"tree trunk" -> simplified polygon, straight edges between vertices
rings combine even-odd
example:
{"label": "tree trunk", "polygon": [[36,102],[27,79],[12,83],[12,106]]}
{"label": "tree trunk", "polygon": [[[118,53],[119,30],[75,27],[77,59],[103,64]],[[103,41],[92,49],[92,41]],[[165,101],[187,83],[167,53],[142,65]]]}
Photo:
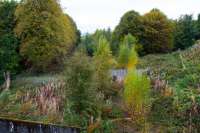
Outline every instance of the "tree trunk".
{"label": "tree trunk", "polygon": [[10,72],[9,71],[5,71],[7,72],[4,72],[4,76],[5,82],[4,84],[5,90],[9,90],[11,82],[10,76]]}

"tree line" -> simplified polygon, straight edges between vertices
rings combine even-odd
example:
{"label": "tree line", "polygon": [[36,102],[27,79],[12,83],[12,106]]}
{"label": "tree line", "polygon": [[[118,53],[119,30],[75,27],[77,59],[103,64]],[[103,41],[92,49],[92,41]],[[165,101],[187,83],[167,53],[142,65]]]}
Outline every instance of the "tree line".
{"label": "tree line", "polygon": [[22,70],[30,70],[36,72],[43,72],[51,70],[55,71],[60,69],[63,65],[66,56],[70,54],[74,49],[79,42],[80,38],[80,33],[75,23],[71,17],[63,12],[58,1],[56,0],[22,0],[18,2],[14,0],[4,0],[0,2],[0,65],[0,71],[1,75],[1,79],[5,78],[8,82],[7,89],[9,86],[9,80],[10,74],[15,74]]}
{"label": "tree line", "polygon": [[178,19],[174,20],[168,18],[163,12],[158,9],[152,9],[151,11],[143,15],[141,15],[137,12],[133,10],[126,12],[121,18],[119,23],[113,31],[109,29],[100,30],[96,30],[94,34],[87,34],[82,37],[82,43],[86,48],[90,56],[95,48],[95,40],[97,40],[98,36],[103,35],[108,39],[111,44],[112,52],[117,56],[121,43],[126,35],[131,35],[134,41],[135,39],[137,42],[136,48],[139,54],[142,56],[149,54],[158,53],[166,53],[181,49],[182,50],[187,48],[193,45],[195,41],[200,39],[200,16],[199,14],[197,20],[193,19],[193,15],[181,15]]}
{"label": "tree line", "polygon": [[197,20],[193,19],[193,15],[182,15],[178,20],[170,20],[164,13],[157,9],[153,9],[149,12],[141,16],[137,11],[129,11],[123,15],[119,23],[113,31],[111,29],[97,30],[92,34],[81,35],[74,21],[68,14],[64,13],[58,0],[22,0],[18,2],[14,0],[4,0],[0,2],[0,76],[0,81],[6,80],[9,87],[9,80],[10,74],[16,74],[23,70],[27,70],[37,72],[58,71],[62,69],[66,60],[74,51],[78,47],[85,48],[89,56],[93,56],[98,47],[99,39],[103,36],[106,41],[110,44],[112,54],[116,57],[118,62],[122,62],[117,67],[125,67],[128,59],[128,49],[134,47],[140,56],[155,53],[165,53],[180,49],[184,49],[193,45],[196,40],[200,39],[200,14]]}

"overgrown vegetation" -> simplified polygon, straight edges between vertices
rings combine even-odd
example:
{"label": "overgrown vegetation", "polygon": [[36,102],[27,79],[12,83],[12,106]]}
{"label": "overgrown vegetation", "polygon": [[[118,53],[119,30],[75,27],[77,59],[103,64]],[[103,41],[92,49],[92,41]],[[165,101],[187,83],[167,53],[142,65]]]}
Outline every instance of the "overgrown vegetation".
{"label": "overgrown vegetation", "polygon": [[177,20],[170,20],[164,13],[157,9],[153,9],[148,13],[141,15],[135,11],[129,11],[122,17],[119,24],[113,32],[111,29],[98,30],[93,34],[87,34],[81,36],[76,24],[71,17],[63,13],[58,0],[23,0],[19,2],[3,0],[0,4],[0,82],[2,86],[0,88],[0,116],[25,120],[35,121],[80,127],[83,133],[90,133],[153,132],[196,133],[200,132],[200,45],[198,39],[200,39],[200,15],[196,21],[191,15],[183,15]]}

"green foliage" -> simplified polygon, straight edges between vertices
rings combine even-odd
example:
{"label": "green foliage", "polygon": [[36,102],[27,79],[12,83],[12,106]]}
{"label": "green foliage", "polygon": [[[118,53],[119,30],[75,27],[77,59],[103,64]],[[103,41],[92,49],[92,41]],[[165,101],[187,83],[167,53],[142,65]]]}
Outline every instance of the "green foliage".
{"label": "green foliage", "polygon": [[127,68],[129,53],[130,49],[129,48],[127,45],[120,45],[119,52],[118,63],[119,67],[123,68]]}
{"label": "green foliage", "polygon": [[200,124],[199,126],[200,118],[199,114],[200,112],[200,99],[199,92],[193,89],[185,89],[180,92],[180,93],[175,96],[175,103],[176,111],[179,113],[176,113],[176,117],[180,127],[185,128],[187,132],[199,132]]}
{"label": "green foliage", "polygon": [[150,53],[156,53],[169,52],[173,47],[173,26],[171,21],[166,17],[164,13],[157,9],[153,9],[148,13],[143,16],[144,33],[142,35],[141,39],[141,43],[143,46],[144,50],[147,54]]}
{"label": "green foliage", "polygon": [[90,34],[88,33],[81,38],[81,45],[86,48],[86,50],[89,56],[93,56],[95,51],[96,51],[97,47],[98,42],[99,44],[99,40],[103,35],[109,43],[111,42],[112,34],[110,29],[106,29],[100,30],[98,29],[94,32],[96,33]]}
{"label": "green foliage", "polygon": [[124,37],[126,35],[130,34],[138,39],[138,42],[143,45],[138,45],[138,51],[140,55],[142,55],[152,53],[157,53],[168,52],[172,50],[173,46],[173,25],[171,21],[166,17],[164,13],[163,13],[157,9],[153,9],[148,13],[142,16],[140,16],[138,12],[132,11],[127,12],[121,19],[120,23],[116,28],[113,34],[113,39],[112,48],[115,52],[119,47],[119,43]]}
{"label": "green foliage", "polygon": [[72,103],[69,101],[68,100],[66,104],[65,105],[64,110],[63,114],[64,112],[63,120],[64,118],[64,123],[70,125],[81,125],[82,122],[83,124],[83,119],[80,119],[80,115],[78,114],[72,109],[73,103]]}
{"label": "green foliage", "polygon": [[20,58],[18,52],[19,45],[18,41],[13,32],[13,31],[15,24],[14,14],[17,4],[17,2],[15,1],[0,1],[0,41],[0,82],[3,75],[2,73],[8,71],[15,73],[17,72],[19,68],[19,64]]}
{"label": "green foliage", "polygon": [[10,0],[1,0],[0,3],[0,20],[1,18],[0,25],[0,36],[1,36],[6,33],[10,33],[12,32],[15,25],[14,14],[17,4],[18,3],[14,0],[8,1]]}
{"label": "green foliage", "polygon": [[80,44],[81,40],[81,32],[78,28],[75,22],[72,17],[67,14],[66,13],[67,18],[71,24],[69,25],[73,26],[71,28],[75,31],[76,35],[77,36],[74,36],[76,40],[75,43],[76,41],[76,46],[78,46]]}
{"label": "green foliage", "polygon": [[96,106],[94,103],[96,95],[95,78],[94,76],[95,70],[90,60],[85,54],[80,52],[81,53],[75,53],[74,55],[67,63],[65,75],[66,79],[66,86],[67,88],[70,92],[70,101],[72,101],[72,108],[76,113],[81,114],[85,112],[87,112],[93,114],[95,113],[90,110],[96,111],[94,110]]}
{"label": "green foliage", "polygon": [[118,67],[123,68],[129,68],[127,69],[135,68],[136,64],[137,64],[138,60],[137,54],[134,47],[131,48],[131,49],[125,45],[121,45],[120,48],[118,60]]}
{"label": "green foliage", "polygon": [[138,39],[130,34],[126,35],[125,35],[123,40],[123,44],[125,44],[129,46],[129,48],[135,47],[136,51],[138,52],[142,52],[142,48],[143,49],[141,44],[139,44]]}
{"label": "green foliage", "polygon": [[0,55],[0,64],[1,68],[0,70],[9,71],[15,71],[19,65],[19,56],[17,52],[18,44],[18,40],[12,35],[7,34],[3,36],[0,39],[0,45],[1,43],[0,50],[1,50]]}
{"label": "green foliage", "polygon": [[99,39],[103,36],[104,36],[106,40],[110,43],[112,36],[111,29],[109,28],[107,29],[102,29],[104,30],[98,29],[97,29],[93,35],[94,40],[96,43],[97,45],[99,41]]}
{"label": "green foliage", "polygon": [[127,75],[125,79],[124,86],[125,90],[124,91],[124,99],[127,106],[128,110],[131,114],[132,117],[137,123],[138,119],[144,119],[144,116],[147,110],[148,105],[149,107],[150,98],[149,100],[150,92],[150,81],[146,76],[139,73],[134,69],[130,70],[129,70]]}
{"label": "green foliage", "polygon": [[[198,74],[200,71],[200,66],[199,68],[200,61],[199,50],[200,52],[200,48],[198,45],[195,47],[193,47],[183,51],[179,52],[174,52],[170,54],[163,54],[149,55],[142,58],[141,58],[137,67],[140,69],[144,69],[149,68],[153,76],[160,75],[161,78],[167,80],[170,86],[177,88],[183,89],[184,88],[190,88],[190,87],[194,88],[198,88],[198,83],[200,79],[200,77]],[[186,68],[184,69],[183,70],[182,62],[180,58],[180,54],[181,54],[183,58],[183,62]]]}
{"label": "green foliage", "polygon": [[[200,76],[197,74],[200,72],[199,65],[199,47],[198,45],[183,51],[179,52],[175,52],[171,54],[159,55],[149,55],[141,59],[138,66],[140,69],[149,67],[154,76],[156,75],[160,75],[160,78],[167,80],[169,84],[173,89],[173,95],[169,96],[170,97],[165,97],[158,95],[153,96],[154,99],[152,104],[151,113],[152,118],[151,123],[157,126],[160,125],[163,127],[162,131],[175,132],[199,132],[199,123],[198,125],[199,119],[199,86]],[[184,59],[183,62],[186,67],[183,71],[182,64],[180,58],[180,53]]]}
{"label": "green foliage", "polygon": [[142,28],[142,19],[139,13],[135,11],[128,11],[128,12],[124,14],[120,21],[120,22],[116,28],[115,29],[113,33],[112,41],[113,41],[112,45],[111,48],[112,46],[112,51],[115,53],[117,53],[120,46],[119,45],[120,42],[123,41],[124,37],[129,34],[130,34],[138,39],[139,39],[139,36],[143,33],[141,32]]}
{"label": "green foliage", "polygon": [[98,133],[98,132],[103,131],[105,133],[113,133],[114,126],[112,122],[113,121],[107,120],[105,120],[101,122],[101,128],[99,130],[101,131],[95,131]]}
{"label": "green foliage", "polygon": [[164,97],[156,95],[156,96],[153,102],[151,113],[151,122],[156,125],[164,126],[164,131],[168,131],[181,132],[185,131],[186,132],[195,132],[195,133],[199,132],[199,123],[200,119],[199,114],[200,105],[199,101],[200,97],[199,96],[199,92],[194,89],[182,89],[180,92],[172,96],[168,97]]}
{"label": "green foliage", "polygon": [[196,26],[195,24],[197,32],[196,39],[199,40],[200,38],[200,14],[198,14],[198,18],[196,22]]}
{"label": "green foliage", "polygon": [[1,92],[0,97],[0,106],[1,108],[5,107],[6,103],[7,105],[9,101],[9,98],[10,92],[6,90],[6,91]]}
{"label": "green foliage", "polygon": [[138,59],[137,52],[136,52],[134,47],[130,49],[130,51],[129,55],[127,68],[130,69],[135,68],[136,64],[138,63]]}
{"label": "green foliage", "polygon": [[136,65],[138,61],[137,52],[136,54],[135,48],[137,45],[137,43],[134,37],[133,37],[129,34],[126,36],[125,37],[123,41],[120,45],[119,51],[118,54],[119,54],[118,57],[118,67],[123,68],[134,68]]}
{"label": "green foliage", "polygon": [[196,33],[195,24],[193,18],[193,16],[191,15],[184,15],[179,18],[175,24],[176,24],[174,34],[174,47],[176,50],[181,49],[185,49],[193,45],[195,41],[195,39],[194,41]]}
{"label": "green foliage", "polygon": [[16,15],[17,24],[15,30],[15,32],[20,40],[21,40],[20,53],[29,65],[34,69],[38,71],[46,71],[49,69],[56,69],[55,67],[61,66],[65,57],[70,51],[73,47],[77,40],[76,31],[73,23],[72,25],[71,19],[64,14],[58,2],[54,0],[22,0],[16,10],[15,17]]}
{"label": "green foliage", "polygon": [[152,103],[151,114],[151,120],[152,118],[151,122],[154,124],[161,124],[165,125],[172,126],[173,118],[173,114],[174,108],[173,103],[174,105],[174,98],[172,97],[165,97],[157,95],[156,94],[155,98]]}
{"label": "green foliage", "polygon": [[94,51],[95,49],[95,45],[93,40],[92,35],[91,36],[88,32],[87,34],[81,37],[81,46],[86,49],[87,53],[89,56],[93,56]]}
{"label": "green foliage", "polygon": [[[66,69],[63,75],[31,75],[19,76],[16,80],[12,82],[12,89],[8,91],[2,91],[0,94],[0,109],[1,115],[6,115],[16,118],[56,123],[58,122],[67,125],[79,125],[85,129],[89,128],[96,133],[104,132],[107,133],[114,132],[114,123],[131,125],[130,128],[134,128],[131,122],[127,123],[123,120],[125,112],[131,115],[132,122],[140,128],[141,124],[146,124],[151,121],[153,132],[162,126],[161,131],[168,132],[200,132],[200,95],[199,91],[200,71],[200,47],[197,45],[187,50],[163,55],[160,54],[144,56],[139,62],[138,69],[145,69],[149,67],[151,74],[167,81],[165,85],[174,89],[170,96],[160,94],[155,92],[151,96],[150,89],[151,87],[149,78],[135,69],[138,62],[138,58],[137,51],[141,55],[152,53],[170,52],[173,47],[173,35],[174,37],[175,49],[184,49],[193,45],[195,39],[199,39],[200,31],[200,14],[197,21],[193,20],[192,16],[188,15],[183,16],[175,22],[168,19],[161,11],[154,9],[143,16],[134,11],[127,12],[121,19],[113,34],[110,29],[106,30],[98,30],[93,34],[86,34],[80,39],[80,34],[75,23],[71,17],[63,13],[57,0],[23,0],[18,4],[14,1],[0,1],[0,73],[7,71],[14,73],[18,72],[20,58],[19,51],[27,65],[38,71],[45,71],[57,69],[61,66],[62,67],[67,55],[73,52],[74,48],[81,40],[81,45],[92,58],[88,57],[83,51],[74,53],[75,54],[66,61]],[[125,78],[124,83],[119,83],[117,88],[124,88],[123,96],[127,109],[122,107],[122,102],[119,95],[113,95],[115,82],[112,82],[110,72],[114,67],[115,63],[112,54],[117,55],[118,67],[128,69],[128,73]],[[21,43],[19,49],[19,41],[15,36],[13,30],[15,26],[15,32]],[[67,82],[59,84],[60,79]],[[15,11],[16,19],[13,16]],[[151,99],[153,103],[151,107]],[[183,70],[183,63],[185,67]]]}
{"label": "green foliage", "polygon": [[112,93],[111,82],[110,70],[112,67],[113,62],[112,53],[110,49],[110,45],[108,41],[104,37],[100,37],[97,47],[97,50],[95,51],[93,59],[95,64],[95,70],[97,81],[97,87],[99,91],[103,92],[106,96]]}

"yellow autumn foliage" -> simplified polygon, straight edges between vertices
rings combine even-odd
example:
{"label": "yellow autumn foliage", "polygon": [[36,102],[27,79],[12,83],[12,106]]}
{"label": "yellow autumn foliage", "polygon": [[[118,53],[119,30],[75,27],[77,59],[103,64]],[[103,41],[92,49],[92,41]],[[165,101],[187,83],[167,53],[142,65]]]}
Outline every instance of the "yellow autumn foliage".
{"label": "yellow autumn foliage", "polygon": [[132,70],[128,70],[128,74],[125,79],[124,84],[125,88],[124,93],[124,99],[128,109],[131,113],[132,114],[139,113],[143,112],[143,108],[148,102],[149,95],[150,89],[150,80],[144,75],[143,75],[135,70],[136,69],[130,69]]}
{"label": "yellow autumn foliage", "polygon": [[64,59],[70,52],[76,43],[77,39],[77,35],[75,27],[70,17],[63,13],[63,12],[58,1],[54,0],[22,0],[18,6],[15,13],[16,21],[15,33],[20,40],[20,54],[28,63],[32,65],[31,67],[38,71],[43,71],[49,69],[56,69],[53,67],[60,66],[64,61]]}
{"label": "yellow autumn foliage", "polygon": [[134,47],[132,47],[129,53],[128,61],[127,68],[127,69],[131,69],[135,68],[138,62],[138,57]]}

